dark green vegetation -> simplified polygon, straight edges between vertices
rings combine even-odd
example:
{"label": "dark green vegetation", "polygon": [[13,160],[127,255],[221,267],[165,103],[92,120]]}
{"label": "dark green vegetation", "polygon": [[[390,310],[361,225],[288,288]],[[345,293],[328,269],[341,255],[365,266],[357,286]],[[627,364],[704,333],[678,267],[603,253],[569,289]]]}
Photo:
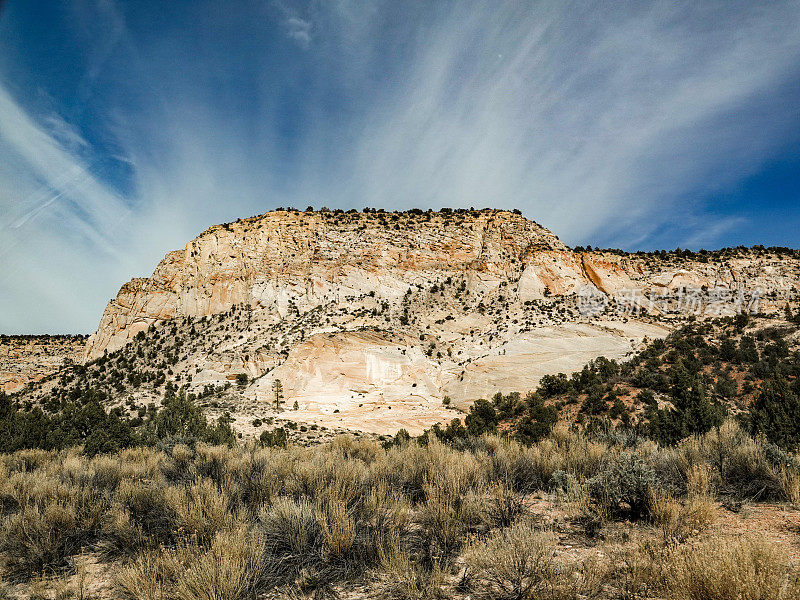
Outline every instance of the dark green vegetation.
{"label": "dark green vegetation", "polygon": [[[661,259],[684,260],[695,260],[700,262],[719,261],[744,256],[765,256],[772,255],[777,257],[800,258],[800,250],[787,247],[777,246],[766,247],[762,245],[754,245],[750,247],[743,246],[727,247],[716,250],[710,250],[700,249],[699,251],[677,248],[673,250],[639,251],[632,253],[632,255],[640,257],[656,257]],[[625,255],[631,254],[617,248],[594,248],[590,245],[586,247],[577,246],[572,249],[577,252],[598,252]]]}
{"label": "dark green vegetation", "polygon": [[[435,426],[422,437],[423,444],[431,434],[448,443],[460,443],[485,433],[500,433],[530,445],[545,437],[559,420],[589,432],[623,431],[670,445],[688,436],[709,431],[730,415],[752,434],[764,434],[769,441],[786,450],[795,450],[800,442],[800,364],[795,317],[788,313],[789,320],[752,322],[745,316],[689,323],[665,339],[650,342],[642,352],[622,363],[600,357],[570,376],[560,374],[543,377],[537,391],[527,394],[498,394],[490,400],[476,400],[464,420],[456,419],[445,427]],[[232,443],[235,437],[225,415],[215,423],[207,423],[198,404],[216,397],[220,391],[209,386],[197,396],[178,389],[164,378],[169,364],[149,366],[147,348],[140,339],[132,345],[87,365],[67,367],[60,375],[57,383],[35,403],[17,396],[0,395],[0,450],[11,451],[28,448],[59,449],[84,444],[86,453],[111,452],[135,445],[176,440],[186,442],[193,439],[210,443]],[[111,395],[141,387],[163,393],[163,406],[122,404],[107,410]],[[264,432],[262,443],[281,446],[288,441],[284,431]],[[161,351],[167,358],[180,352],[181,339],[175,339]]]}
{"label": "dark green vegetation", "polygon": [[51,340],[84,341],[90,336],[84,334],[4,334],[0,334],[0,342],[11,340],[30,341]]}
{"label": "dark green vegetation", "polygon": [[210,425],[202,411],[184,391],[177,392],[168,382],[161,408],[154,406],[140,407],[135,417],[118,407],[107,412],[104,403],[108,396],[98,389],[77,387],[71,389],[67,394],[38,406],[27,403],[22,405],[12,397],[0,392],[0,451],[5,452],[34,448],[56,450],[82,445],[86,454],[111,453],[136,445],[152,445],[180,442],[193,444],[198,441],[216,444],[233,444],[235,437],[229,421],[224,417]]}

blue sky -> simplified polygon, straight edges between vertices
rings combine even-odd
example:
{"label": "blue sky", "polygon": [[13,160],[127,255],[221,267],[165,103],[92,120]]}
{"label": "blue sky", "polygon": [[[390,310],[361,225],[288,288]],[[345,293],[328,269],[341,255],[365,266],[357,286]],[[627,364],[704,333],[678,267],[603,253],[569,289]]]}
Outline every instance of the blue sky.
{"label": "blue sky", "polygon": [[571,243],[638,249],[764,244],[800,247],[800,2],[582,2],[445,0],[404,2],[372,0],[193,2],[4,0],[0,12],[0,333],[93,331],[106,302],[132,276],[147,276],[167,250],[179,248],[208,226],[284,206],[422,208],[448,206],[518,208]]}

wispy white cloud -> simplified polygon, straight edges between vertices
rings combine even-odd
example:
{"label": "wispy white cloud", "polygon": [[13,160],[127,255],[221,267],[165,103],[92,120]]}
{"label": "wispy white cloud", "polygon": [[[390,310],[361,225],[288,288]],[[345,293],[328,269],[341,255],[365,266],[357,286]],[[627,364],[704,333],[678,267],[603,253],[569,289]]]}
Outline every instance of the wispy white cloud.
{"label": "wispy white cloud", "polygon": [[48,206],[59,200],[69,201],[70,207],[62,212],[70,221],[63,224],[81,232],[92,245],[112,254],[116,252],[114,240],[114,225],[129,212],[124,202],[91,174],[88,167],[70,146],[86,146],[85,142],[66,122],[50,115],[45,120],[49,127],[39,124],[13,99],[6,89],[0,86],[0,160],[7,165],[16,164],[15,172],[6,174],[7,178],[16,180],[20,187],[4,188],[3,205],[9,208],[4,214],[12,219],[0,221],[0,228],[12,226],[16,229],[39,213],[44,205]]}
{"label": "wispy white cloud", "polygon": [[[793,117],[788,110],[778,116],[747,114],[747,106],[795,74],[800,48],[800,14],[793,3],[765,6],[706,3],[658,3],[627,13],[611,13],[597,5],[558,3],[488,3],[446,15],[420,48],[408,72],[363,129],[355,159],[356,182],[366,184],[369,201],[376,204],[413,203],[519,206],[570,238],[586,237],[608,227],[624,238],[626,229],[646,227],[649,218],[661,221],[684,198],[706,184],[723,185],[752,171],[785,140],[780,131]],[[725,118],[736,120],[733,135],[725,123]]]}
{"label": "wispy white cloud", "polygon": [[[131,171],[130,197],[121,198],[98,172],[94,149],[76,126],[55,115],[38,116],[0,83],[0,259],[10,266],[0,273],[0,330],[40,329],[64,322],[67,328],[93,328],[105,301],[127,277],[149,274],[158,258],[216,222],[260,213],[280,205],[402,208],[434,206],[518,207],[569,241],[623,245],[646,243],[675,223],[674,244],[710,246],[742,223],[738,217],[718,217],[687,200],[739,181],[774,156],[796,124],[796,112],[769,103],[800,65],[800,15],[795,2],[652,2],[625,6],[559,2],[469,1],[404,4],[391,1],[272,2],[271,29],[239,31],[265,20],[263,8],[231,11],[231,39],[219,39],[219,46],[191,44],[192,31],[164,37],[138,36],[112,1],[82,5],[109,34],[89,53],[84,100],[90,102],[89,90],[104,89],[102,103],[92,106],[114,143],[114,156]],[[290,48],[286,55],[251,52],[275,38]],[[37,317],[24,304],[34,289],[43,300]],[[224,48],[252,39],[260,42],[229,56]],[[210,15],[197,29],[223,34]],[[296,52],[287,37],[304,48],[314,46],[315,52]]]}
{"label": "wispy white cloud", "polygon": [[287,35],[298,43],[302,48],[307,49],[311,42],[311,37],[312,23],[309,21],[301,19],[297,17],[291,17],[286,20],[285,24],[287,28]]}
{"label": "wispy white cloud", "polygon": [[295,6],[291,0],[272,0],[270,4],[281,16],[282,25],[288,37],[296,42],[298,46],[304,49],[308,49],[311,43],[312,39],[313,22],[308,18],[303,18],[303,12],[308,12],[311,7],[313,10],[313,4],[309,3],[305,3]]}
{"label": "wispy white cloud", "polygon": [[82,156],[87,144],[72,127],[52,114],[37,121],[16,101],[4,87],[0,86],[0,204],[0,262],[0,328],[4,331],[35,331],[47,327],[52,330],[72,331],[95,318],[111,291],[109,275],[120,277],[125,265],[130,266],[126,258],[122,226],[131,215],[123,200],[94,176]]}

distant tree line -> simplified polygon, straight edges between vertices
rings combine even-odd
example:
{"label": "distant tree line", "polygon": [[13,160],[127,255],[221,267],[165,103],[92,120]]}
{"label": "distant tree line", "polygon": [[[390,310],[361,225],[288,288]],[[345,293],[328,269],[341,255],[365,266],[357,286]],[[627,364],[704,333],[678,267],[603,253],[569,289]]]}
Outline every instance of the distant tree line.
{"label": "distant tree line", "polygon": [[168,383],[161,408],[152,404],[133,417],[124,414],[120,406],[107,411],[104,405],[108,398],[105,392],[94,388],[84,388],[47,410],[28,402],[21,404],[13,397],[0,391],[0,452],[12,452],[18,450],[36,448],[50,450],[57,450],[74,446],[82,446],[86,454],[110,453],[138,445],[156,446],[177,441],[191,445],[199,441],[214,444],[232,444],[236,441],[229,416],[220,417],[216,422],[208,422],[202,411],[185,392]]}
{"label": "distant tree line", "polygon": [[620,255],[633,255],[643,257],[664,258],[678,258],[696,260],[700,262],[706,262],[711,259],[715,260],[741,254],[753,253],[762,255],[771,254],[782,257],[789,257],[800,258],[800,250],[787,247],[777,246],[766,247],[762,245],[727,247],[715,250],[702,249],[695,251],[678,247],[672,250],[660,250],[627,252],[618,248],[601,248],[590,245],[584,246],[579,245],[572,248],[576,252],[599,252]]}

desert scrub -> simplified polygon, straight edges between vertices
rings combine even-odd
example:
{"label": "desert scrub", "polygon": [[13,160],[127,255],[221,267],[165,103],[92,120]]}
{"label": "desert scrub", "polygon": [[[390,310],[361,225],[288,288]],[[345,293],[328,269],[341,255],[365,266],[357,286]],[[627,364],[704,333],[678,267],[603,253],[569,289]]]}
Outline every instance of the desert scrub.
{"label": "desert scrub", "polygon": [[174,597],[178,600],[242,600],[255,598],[269,587],[264,578],[265,564],[265,550],[262,538],[243,525],[233,530],[217,533],[209,549],[197,555],[189,564],[185,571],[178,576]]}
{"label": "desert scrub", "polygon": [[9,472],[31,472],[37,469],[50,464],[58,459],[59,454],[50,451],[39,449],[27,449],[8,454],[2,454],[2,462]]}
{"label": "desert scrub", "polygon": [[614,517],[628,517],[634,519],[638,519],[646,516],[652,491],[658,487],[658,481],[655,470],[646,460],[636,453],[631,451],[623,451],[612,460],[602,472],[596,475],[588,481],[589,490],[592,498],[602,509],[604,513]]}
{"label": "desert scrub", "polygon": [[708,464],[712,471],[712,483],[719,494],[752,501],[759,500],[779,500],[784,499],[781,470],[786,466],[777,463],[766,440],[762,438],[750,438],[735,421],[727,421],[720,426],[700,436],[686,439],[678,446],[687,464]]}
{"label": "desert scrub", "polygon": [[787,554],[765,540],[753,537],[730,538],[726,537],[716,537],[674,547],[664,558],[663,571],[664,593],[672,600],[787,600],[800,597],[800,572],[791,563]]}
{"label": "desert scrub", "polygon": [[320,502],[315,514],[323,539],[323,548],[326,554],[333,560],[339,560],[347,558],[353,550],[356,540],[356,525],[352,512],[348,510],[345,502]]}
{"label": "desert scrub", "polygon": [[529,522],[520,522],[509,528],[493,532],[486,538],[472,541],[465,550],[464,557],[471,590],[480,598],[503,600],[532,600],[536,599],[565,600],[580,597],[588,598],[596,596],[599,591],[600,571],[590,560],[582,564],[565,558],[557,558],[555,553],[556,537],[552,532],[538,530]]}
{"label": "desert scrub", "polygon": [[641,533],[620,542],[611,538],[604,543],[603,552],[607,558],[603,578],[609,589],[611,598],[623,600],[643,600],[655,597],[660,598],[659,594],[653,591],[663,584],[663,573],[661,569],[661,561],[665,552],[663,544],[641,535]]}
{"label": "desert scrub", "polygon": [[393,600],[435,600],[447,597],[444,588],[447,578],[447,572],[437,563],[426,566],[412,559],[409,553],[401,548],[399,540],[395,539],[381,553],[379,566],[380,570],[374,575],[379,582],[378,587],[384,596]]}
{"label": "desert scrub", "polygon": [[524,512],[524,496],[514,490],[505,483],[495,483],[490,489],[488,498],[483,513],[485,519],[490,527],[507,527],[513,524],[516,519]]}
{"label": "desert scrub", "polygon": [[547,482],[551,472],[549,468],[542,468],[539,461],[541,454],[536,452],[536,448],[530,448],[498,436],[486,436],[486,457],[488,472],[488,478],[492,481],[499,482],[514,491],[524,493],[543,488]]}
{"label": "desert scrub", "polygon": [[233,520],[230,510],[229,500],[226,493],[218,489],[212,481],[205,478],[190,485],[179,494],[173,494],[170,499],[176,514],[179,530],[185,535],[195,536],[200,544],[207,544],[217,532],[231,525]]}
{"label": "desert scrub", "polygon": [[96,542],[101,530],[102,521],[108,506],[104,497],[94,489],[82,487],[71,487],[45,478],[44,472],[36,471],[27,474],[30,496],[17,497],[20,509],[5,518],[2,525],[3,536],[0,542],[0,550],[5,556],[4,574],[13,579],[25,579],[36,573],[55,573],[68,567],[68,559]]}
{"label": "desert scrub", "polygon": [[784,498],[786,502],[796,509],[800,508],[800,474],[794,469],[786,467],[782,467],[780,473],[780,477],[782,492]]}
{"label": "desert scrub", "polygon": [[282,496],[272,505],[263,509],[258,524],[269,555],[269,565],[268,570],[270,578],[277,584],[292,580],[305,568],[315,568],[320,560],[323,535],[315,516],[313,504],[306,499],[297,500]]}
{"label": "desert scrub", "polygon": [[279,483],[270,461],[268,452],[263,450],[241,452],[237,460],[233,461],[229,464],[228,484],[227,489],[233,504],[241,506],[250,516],[255,516],[262,505],[269,504],[276,494]]}
{"label": "desert scrub", "polygon": [[460,548],[469,532],[476,530],[486,519],[488,498],[485,493],[486,489],[485,484],[475,485],[459,471],[443,471],[432,477],[423,487],[425,501],[417,510],[417,520],[421,529],[417,538],[421,548],[428,560],[447,561]]}
{"label": "desert scrub", "polygon": [[714,504],[708,496],[691,496],[684,501],[674,498],[668,494],[660,491],[653,491],[650,498],[649,511],[650,519],[658,528],[665,543],[686,541],[689,537],[701,533],[713,522],[714,514]]}
{"label": "desert scrub", "polygon": [[715,503],[710,486],[709,468],[705,465],[692,465],[687,474],[687,491],[686,498],[682,500],[674,498],[670,493],[660,489],[651,489],[648,511],[650,518],[659,529],[663,539],[667,543],[677,541],[681,542],[704,531],[713,522],[715,514]]}
{"label": "desert scrub", "polygon": [[163,547],[144,550],[130,560],[119,570],[114,578],[114,588],[116,596],[123,600],[163,600],[164,598],[175,597],[175,589],[179,578],[191,564],[196,562],[201,553],[200,548],[195,544],[183,544],[172,547]]}
{"label": "desert scrub", "polygon": [[176,497],[180,492],[176,488],[149,482],[127,480],[121,483],[114,500],[119,503],[120,509],[127,514],[131,522],[141,533],[143,538],[153,543],[168,543],[173,540],[178,531],[176,527],[178,516],[174,507],[180,502]]}
{"label": "desert scrub", "polygon": [[393,447],[386,451],[385,458],[381,465],[383,474],[393,486],[402,490],[415,503],[425,499],[430,482],[446,476],[453,485],[452,489],[453,493],[462,494],[469,488],[473,488],[485,482],[488,474],[485,465],[471,452],[457,450],[444,444],[433,436],[424,446],[417,443],[411,443],[398,447]]}
{"label": "desert scrub", "polygon": [[[119,598],[215,597],[275,593],[325,593],[357,582],[391,598],[425,598],[472,593],[473,597],[534,592],[544,599],[593,595],[592,573],[553,551],[553,540],[534,526],[527,507],[555,501],[567,524],[578,521],[592,545],[603,543],[593,534],[633,528],[650,536],[652,545],[629,554],[630,589],[659,590],[681,549],[705,542],[704,532],[716,510],[717,493],[733,493],[732,485],[752,477],[760,484],[774,476],[781,498],[790,499],[798,480],[796,456],[782,453],[728,425],[721,430],[686,440],[677,447],[661,448],[632,436],[605,435],[600,438],[558,427],[533,447],[494,435],[474,439],[458,448],[431,436],[423,443],[411,439],[385,448],[376,442],[344,438],[314,447],[265,448],[250,444],[234,448],[175,444],[164,450],[141,447],[91,459],[75,451],[26,451],[0,457],[2,577],[27,582],[38,576],[72,577],[73,557],[88,550],[104,565],[116,565]],[[656,529],[643,524],[607,524],[607,518],[648,517]],[[708,569],[721,569],[733,559],[707,558]],[[216,564],[227,551],[234,557],[230,565]],[[640,568],[648,560],[655,570]]]}

